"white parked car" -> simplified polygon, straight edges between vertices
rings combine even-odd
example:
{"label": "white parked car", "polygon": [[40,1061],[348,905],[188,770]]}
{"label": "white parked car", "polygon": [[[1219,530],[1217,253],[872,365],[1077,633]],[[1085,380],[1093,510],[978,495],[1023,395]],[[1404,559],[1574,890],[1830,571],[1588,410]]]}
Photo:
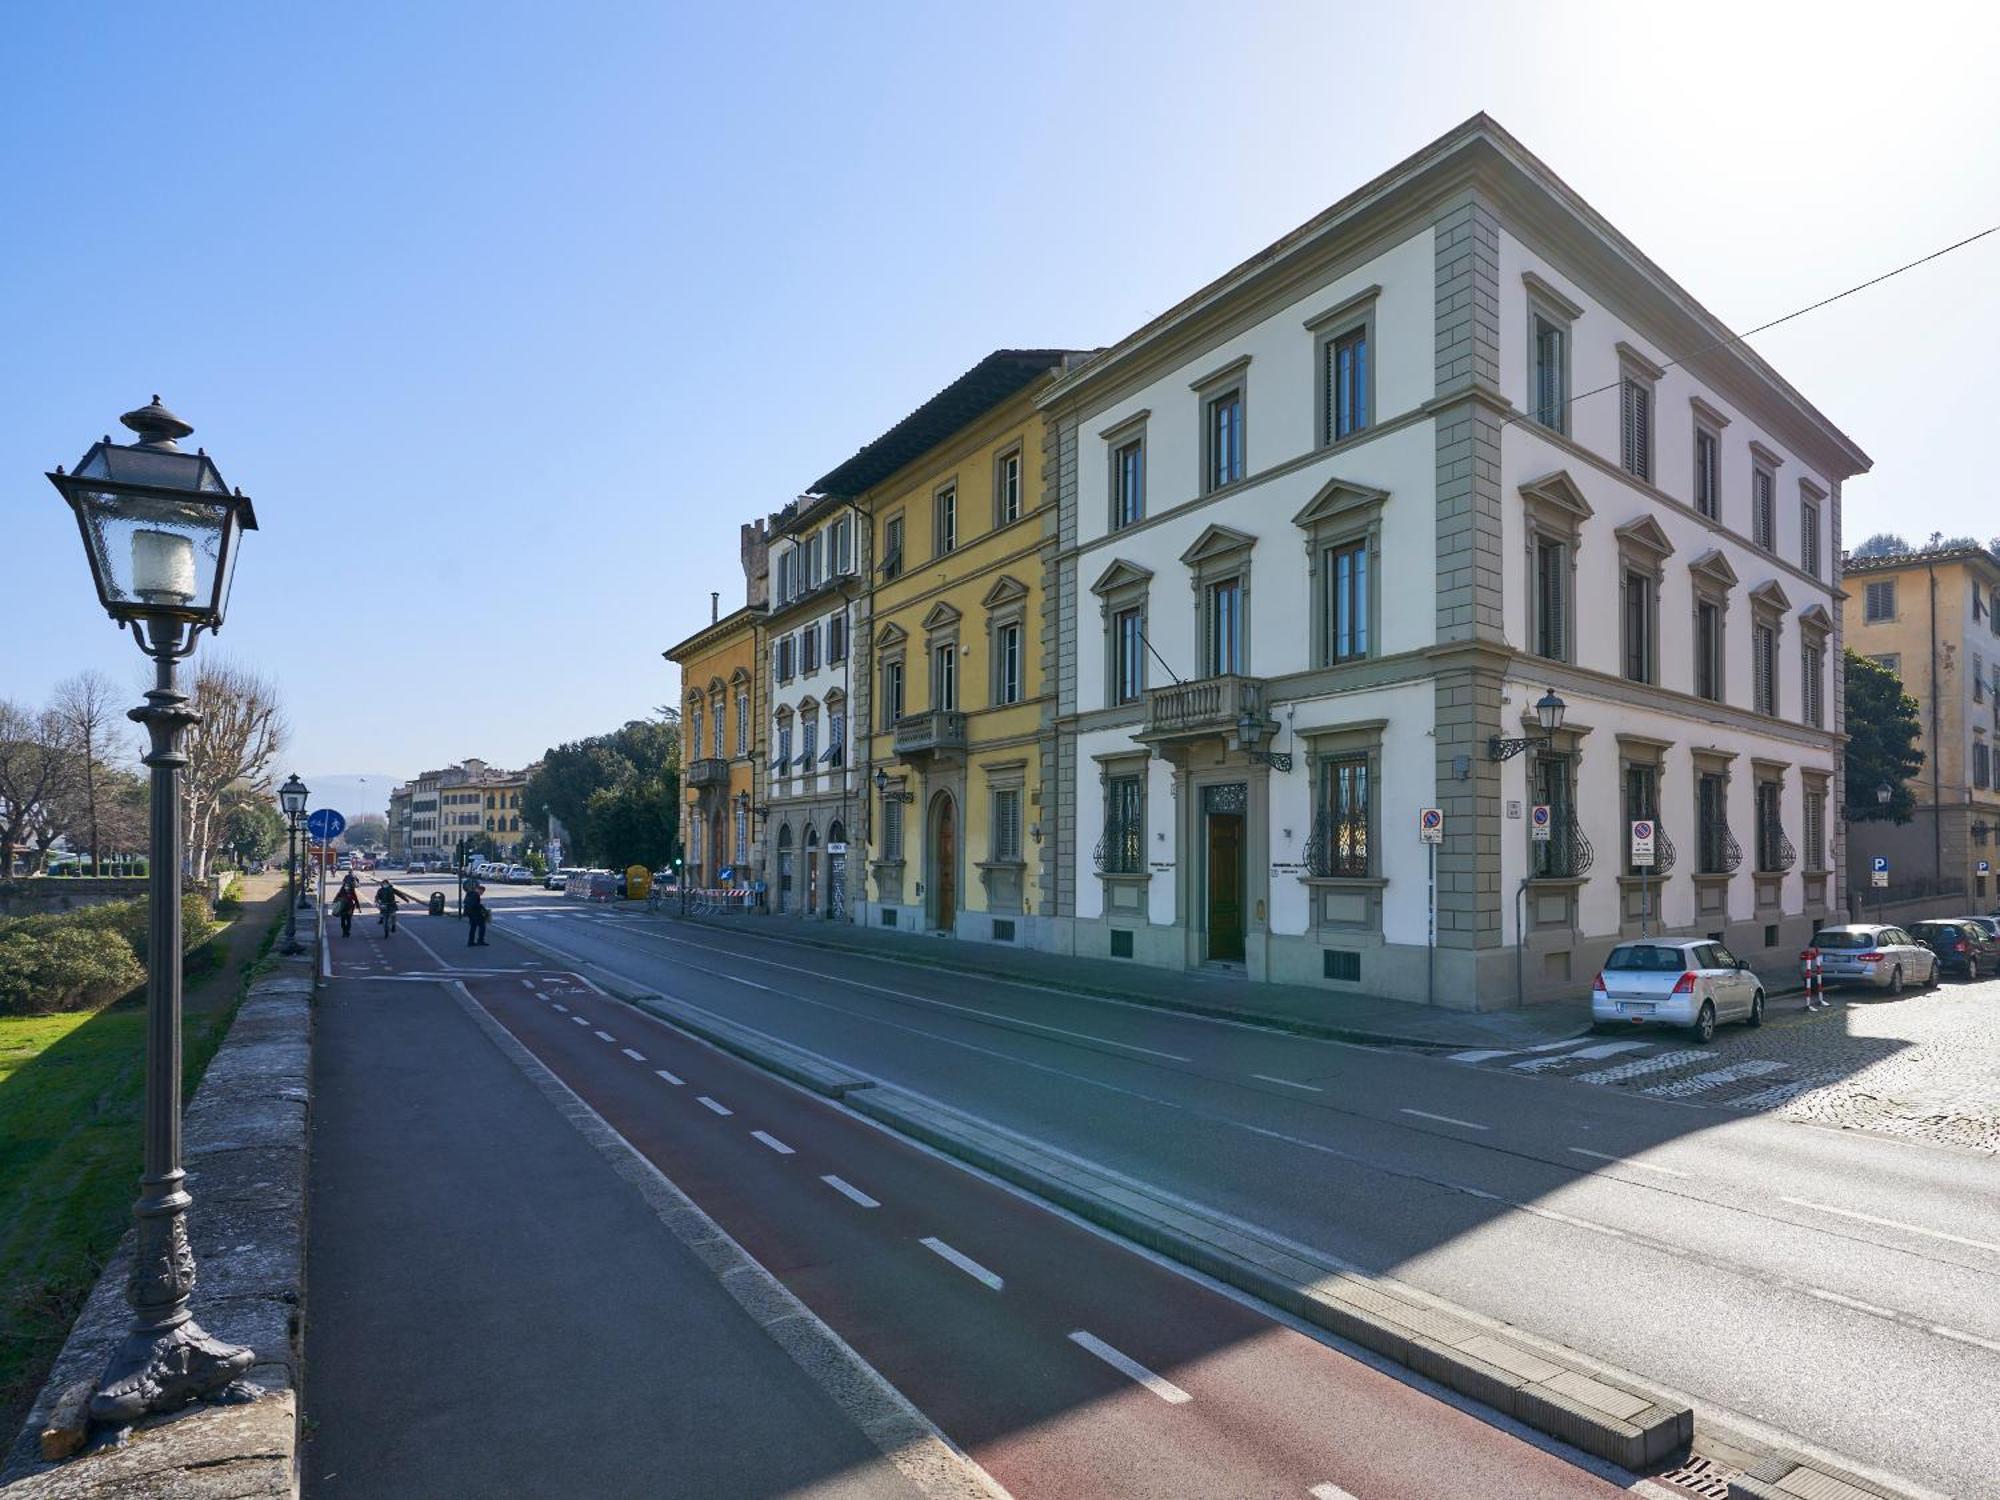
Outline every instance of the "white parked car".
{"label": "white parked car", "polygon": [[1710,1042],[1718,1023],[1739,1020],[1753,1027],[1762,1025],[1765,997],[1763,983],[1746,962],[1736,959],[1722,944],[1709,940],[1660,939],[1622,943],[1611,952],[1595,980],[1591,1000],[1593,1021],[1599,1024],[1675,1026],[1690,1028],[1699,1042]]}
{"label": "white parked car", "polygon": [[1900,994],[1907,984],[1930,986],[1938,982],[1939,956],[1900,927],[1878,924],[1855,924],[1824,928],[1815,933],[1810,945],[1819,952],[1825,984],[1862,984]]}

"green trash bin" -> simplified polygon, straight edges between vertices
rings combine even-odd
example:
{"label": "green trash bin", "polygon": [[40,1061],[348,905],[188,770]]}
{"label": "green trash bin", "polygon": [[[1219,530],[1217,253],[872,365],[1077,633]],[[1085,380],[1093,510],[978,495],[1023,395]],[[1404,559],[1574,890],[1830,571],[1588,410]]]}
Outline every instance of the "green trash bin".
{"label": "green trash bin", "polygon": [[428,914],[434,917],[444,915],[446,908],[446,898],[444,892],[432,892],[428,899]]}

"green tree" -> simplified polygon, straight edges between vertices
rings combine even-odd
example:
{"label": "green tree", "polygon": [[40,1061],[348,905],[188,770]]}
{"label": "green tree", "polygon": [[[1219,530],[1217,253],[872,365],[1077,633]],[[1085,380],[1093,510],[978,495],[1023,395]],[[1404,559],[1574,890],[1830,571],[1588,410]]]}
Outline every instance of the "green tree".
{"label": "green tree", "polygon": [[[1844,652],[1846,730],[1849,735],[1845,767],[1847,815],[1850,822],[1873,821],[1911,822],[1915,799],[1908,783],[1925,764],[1925,753],[1917,747],[1922,728],[1916,700],[1904,693],[1898,675],[1849,649]],[[1877,801],[1877,788],[1885,782],[1892,788],[1892,798],[1886,806]]]}
{"label": "green tree", "polygon": [[573,857],[617,868],[637,862],[657,867],[669,861],[677,850],[681,747],[679,725],[669,721],[639,718],[609,733],[559,745],[545,752],[539,769],[527,784],[523,798],[523,824],[545,842],[551,813],[570,833]]}
{"label": "green tree", "polygon": [[345,847],[354,849],[369,848],[380,848],[386,845],[388,836],[387,818],[376,814],[361,814],[349,821],[338,843]]}
{"label": "green tree", "polygon": [[592,861],[619,870],[635,863],[658,869],[671,861],[677,849],[678,817],[678,777],[646,777],[633,774],[612,787],[601,789],[590,798],[587,848]]}
{"label": "green tree", "polygon": [[1874,558],[1907,554],[1913,550],[1905,539],[1897,534],[1884,532],[1871,535],[1851,549],[1850,555],[1856,558]]}
{"label": "green tree", "polygon": [[220,812],[220,845],[241,866],[269,858],[285,846],[287,829],[282,816],[265,795],[244,789],[234,789],[225,796]]}

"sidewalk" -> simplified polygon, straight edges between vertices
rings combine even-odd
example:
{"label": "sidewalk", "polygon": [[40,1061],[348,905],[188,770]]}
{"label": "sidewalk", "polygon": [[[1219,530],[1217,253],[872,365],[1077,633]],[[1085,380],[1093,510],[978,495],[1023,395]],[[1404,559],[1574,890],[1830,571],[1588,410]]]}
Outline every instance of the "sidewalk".
{"label": "sidewalk", "polygon": [[322,992],[316,1023],[311,1160],[304,1493],[307,1497],[548,1495],[745,1497],[810,1496],[822,1500],[903,1500],[919,1493],[821,1387],[749,1315],[711,1268],[668,1229],[645,1199],[471,1019],[445,984],[336,977]]}
{"label": "sidewalk", "polygon": [[790,917],[749,915],[717,918],[677,917],[673,920],[932,967],[1034,983],[1169,1009],[1246,1021],[1310,1035],[1368,1043],[1443,1048],[1476,1047],[1526,1047],[1581,1036],[1591,1028],[1587,988],[1573,1001],[1551,1002],[1516,1010],[1472,1012],[1336,992],[1314,987],[1250,981],[1234,975],[1180,972],[1116,960],[1087,958]]}

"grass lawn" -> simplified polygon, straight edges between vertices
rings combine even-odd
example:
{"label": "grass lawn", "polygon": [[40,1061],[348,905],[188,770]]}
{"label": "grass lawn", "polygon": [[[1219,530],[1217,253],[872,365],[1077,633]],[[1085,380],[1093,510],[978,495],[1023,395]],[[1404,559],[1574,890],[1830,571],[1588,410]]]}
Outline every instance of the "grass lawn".
{"label": "grass lawn", "polygon": [[[0,1016],[0,1447],[11,1441],[91,1287],[128,1226],[140,1170],[145,1006],[143,993],[100,1011],[27,1017]],[[235,1014],[247,969],[268,947],[276,931],[270,907],[256,901],[214,939],[214,952],[224,958],[187,977],[183,1024],[184,1094],[190,1097]]]}

